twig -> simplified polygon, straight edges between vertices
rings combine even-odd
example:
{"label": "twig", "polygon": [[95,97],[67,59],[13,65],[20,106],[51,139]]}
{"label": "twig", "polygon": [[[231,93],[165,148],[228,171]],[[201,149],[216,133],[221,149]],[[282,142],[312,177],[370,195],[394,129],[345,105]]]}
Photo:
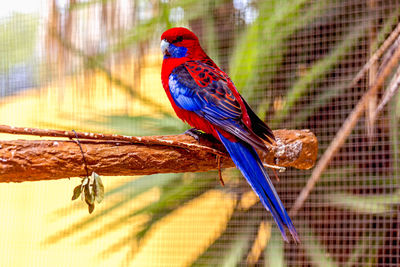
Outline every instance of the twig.
{"label": "twig", "polygon": [[[371,95],[367,104],[366,110],[365,114],[366,118],[365,122],[368,136],[373,138],[374,134],[374,129],[375,119],[374,115],[376,111],[377,104],[378,92],[374,93],[376,94]],[[369,47],[370,55],[373,55],[374,51],[373,50],[373,45],[376,41],[377,35],[377,29],[376,31],[377,24],[377,20],[376,16],[377,12],[376,6],[377,6],[376,0],[368,0],[368,8],[369,12],[372,16],[369,21],[370,25],[369,36]],[[369,67],[368,78],[368,85],[369,87],[374,84],[377,77],[378,69],[379,65],[377,60]]]}
{"label": "twig", "polygon": [[272,169],[276,180],[278,182],[280,182],[280,180],[277,174],[275,169]]}
{"label": "twig", "polygon": [[221,158],[218,154],[216,157],[217,157],[217,161],[218,171],[219,180],[222,186],[226,186],[225,185],[224,181],[222,177],[221,164]]}
{"label": "twig", "polygon": [[89,177],[89,173],[88,169],[87,164],[83,150],[81,145],[79,139],[75,130],[72,130],[73,133],[74,131],[76,138],[76,140],[72,139],[70,139],[76,141],[76,142],[79,147],[82,154],[83,161],[87,177]]}
{"label": "twig", "polygon": [[[289,213],[291,216],[295,216],[304,203],[310,193],[333,157],[338,149],[342,146],[365,109],[367,101],[368,101],[370,96],[374,94],[383,84],[387,78],[392,72],[398,63],[400,58],[400,49],[397,49],[393,56],[377,78],[375,82],[359,101],[351,113],[347,118],[330,144],[316,165],[310,178],[298,197]],[[396,29],[378,50],[380,56],[383,52],[382,46],[389,47],[388,43],[388,39],[395,40],[400,31],[400,22],[396,28]],[[372,61],[371,58],[366,65],[369,67]],[[366,67],[364,66],[364,75],[366,72]]]}
{"label": "twig", "polygon": [[[347,88],[349,89],[354,87],[361,79],[367,72],[370,68],[384,53],[392,44],[397,38],[400,34],[400,22],[384,42],[377,50],[369,59],[368,61],[361,69],[353,79]],[[380,74],[381,70],[378,70],[379,74]]]}
{"label": "twig", "polygon": [[384,107],[390,100],[394,96],[395,96],[400,87],[400,66],[397,71],[393,77],[386,90],[383,97],[378,106],[375,112],[374,117],[376,118],[381,111],[382,111]]}

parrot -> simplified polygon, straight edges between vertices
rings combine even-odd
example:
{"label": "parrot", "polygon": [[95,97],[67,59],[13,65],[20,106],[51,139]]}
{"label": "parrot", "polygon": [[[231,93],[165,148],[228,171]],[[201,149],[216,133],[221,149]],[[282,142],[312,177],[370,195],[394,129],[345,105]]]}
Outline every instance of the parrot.
{"label": "parrot", "polygon": [[299,236],[270,179],[256,150],[267,151],[265,141],[271,143],[274,138],[272,130],[258,117],[238,91],[229,76],[217,66],[211,58],[204,52],[196,35],[188,29],[183,27],[175,27],[167,30],[162,34],[160,47],[163,55],[161,74],[161,82],[169,100],[177,116],[196,130],[211,135],[222,143],[236,166],[245,178],[264,206],[272,215],[285,241],[289,242],[285,227],[289,231],[295,243],[300,243]]}

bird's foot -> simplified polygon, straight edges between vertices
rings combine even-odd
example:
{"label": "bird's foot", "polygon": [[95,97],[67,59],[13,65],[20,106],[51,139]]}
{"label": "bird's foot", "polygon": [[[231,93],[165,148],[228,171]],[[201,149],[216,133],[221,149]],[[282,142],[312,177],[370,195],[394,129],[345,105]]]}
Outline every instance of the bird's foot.
{"label": "bird's foot", "polygon": [[263,165],[268,168],[275,170],[278,170],[280,172],[285,172],[286,170],[286,168],[284,167],[279,166],[275,165],[272,165],[264,163]]}
{"label": "bird's foot", "polygon": [[192,128],[187,130],[183,133],[192,137],[198,141],[198,143],[200,139],[200,135],[205,134],[203,133],[199,130],[195,128]]}
{"label": "bird's foot", "polygon": [[207,140],[213,142],[213,143],[218,142],[215,138],[215,137],[210,134],[205,133],[195,128],[192,128],[184,132],[184,134],[188,135],[196,139],[196,141],[200,142],[201,137],[202,138]]}

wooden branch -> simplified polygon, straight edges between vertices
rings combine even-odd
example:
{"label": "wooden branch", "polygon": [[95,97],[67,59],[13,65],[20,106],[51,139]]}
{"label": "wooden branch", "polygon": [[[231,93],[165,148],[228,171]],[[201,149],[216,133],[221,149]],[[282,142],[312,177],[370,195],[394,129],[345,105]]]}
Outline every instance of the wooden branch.
{"label": "wooden branch", "polygon": [[5,125],[0,125],[0,133],[14,134],[21,135],[30,135],[44,137],[42,136],[51,137],[63,137],[71,139],[77,138],[82,139],[96,140],[111,141],[122,141],[136,144],[155,145],[163,145],[190,149],[196,147],[201,148],[206,151],[217,155],[226,156],[225,153],[207,146],[202,146],[198,144],[194,144],[190,143],[180,142],[176,140],[165,140],[161,138],[154,136],[145,136],[141,137],[121,135],[114,134],[92,133],[85,132],[65,131],[60,130],[44,129],[21,127],[16,127]]}
{"label": "wooden branch", "polygon": [[[201,139],[200,144],[190,136],[184,135],[174,136],[132,137],[138,139],[143,143],[134,143],[125,141],[105,140],[80,140],[90,172],[94,171],[103,176],[134,175],[144,175],[160,173],[198,172],[218,169],[217,154],[221,159],[222,168],[234,167],[233,163],[222,149],[220,144]],[[15,182],[45,180],[73,177],[81,177],[86,175],[81,152],[75,140],[16,140],[14,141],[0,141],[0,182]],[[318,143],[314,134],[308,130],[278,130],[274,132],[276,139],[276,146],[268,145],[269,151],[263,157],[264,162],[286,167],[293,167],[301,169],[307,169],[312,167],[316,160]],[[89,137],[94,135],[87,133]]]}

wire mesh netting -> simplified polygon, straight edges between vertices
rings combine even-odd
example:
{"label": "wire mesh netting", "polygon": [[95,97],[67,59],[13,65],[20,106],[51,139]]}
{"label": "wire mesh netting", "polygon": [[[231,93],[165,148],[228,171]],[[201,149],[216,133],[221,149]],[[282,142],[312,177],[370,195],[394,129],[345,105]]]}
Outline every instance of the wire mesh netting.
{"label": "wire mesh netting", "polygon": [[[197,34],[205,51],[231,78],[240,92],[260,117],[273,129],[309,129],[317,136],[319,144],[318,159],[324,153],[359,101],[381,76],[387,63],[399,48],[398,39],[353,87],[349,84],[400,22],[400,2],[395,0],[293,0],[289,1],[229,0],[182,1],[177,0],[21,1],[0,13],[0,123],[24,127],[70,129],[130,135],[158,135],[183,133],[188,127],[177,119],[162,89],[160,78],[162,56],[159,50],[159,38],[163,31],[174,26],[186,26]],[[400,198],[400,93],[394,92],[381,112],[376,112],[392,81],[398,77],[397,64],[391,70],[380,90],[369,97],[363,112],[347,139],[337,152],[300,208],[292,218],[301,239],[301,244],[284,243],[273,219],[261,204],[239,172],[233,168],[222,171],[227,186],[223,187],[218,183],[218,172],[169,174],[135,177],[104,177],[106,197],[92,215],[87,214],[85,203],[68,203],[75,181],[60,181],[56,184],[48,181],[17,185],[0,185],[2,203],[20,202],[29,204],[2,205],[2,209],[16,214],[1,222],[3,265],[26,265],[26,261],[42,266],[51,254],[58,264],[158,266],[231,266],[246,265],[271,266],[398,266],[400,262],[399,204]],[[286,209],[290,211],[311,175],[312,170],[287,169],[274,183]],[[26,235],[16,233],[30,217],[33,224],[25,229]],[[22,252],[27,257],[17,258]]]}

